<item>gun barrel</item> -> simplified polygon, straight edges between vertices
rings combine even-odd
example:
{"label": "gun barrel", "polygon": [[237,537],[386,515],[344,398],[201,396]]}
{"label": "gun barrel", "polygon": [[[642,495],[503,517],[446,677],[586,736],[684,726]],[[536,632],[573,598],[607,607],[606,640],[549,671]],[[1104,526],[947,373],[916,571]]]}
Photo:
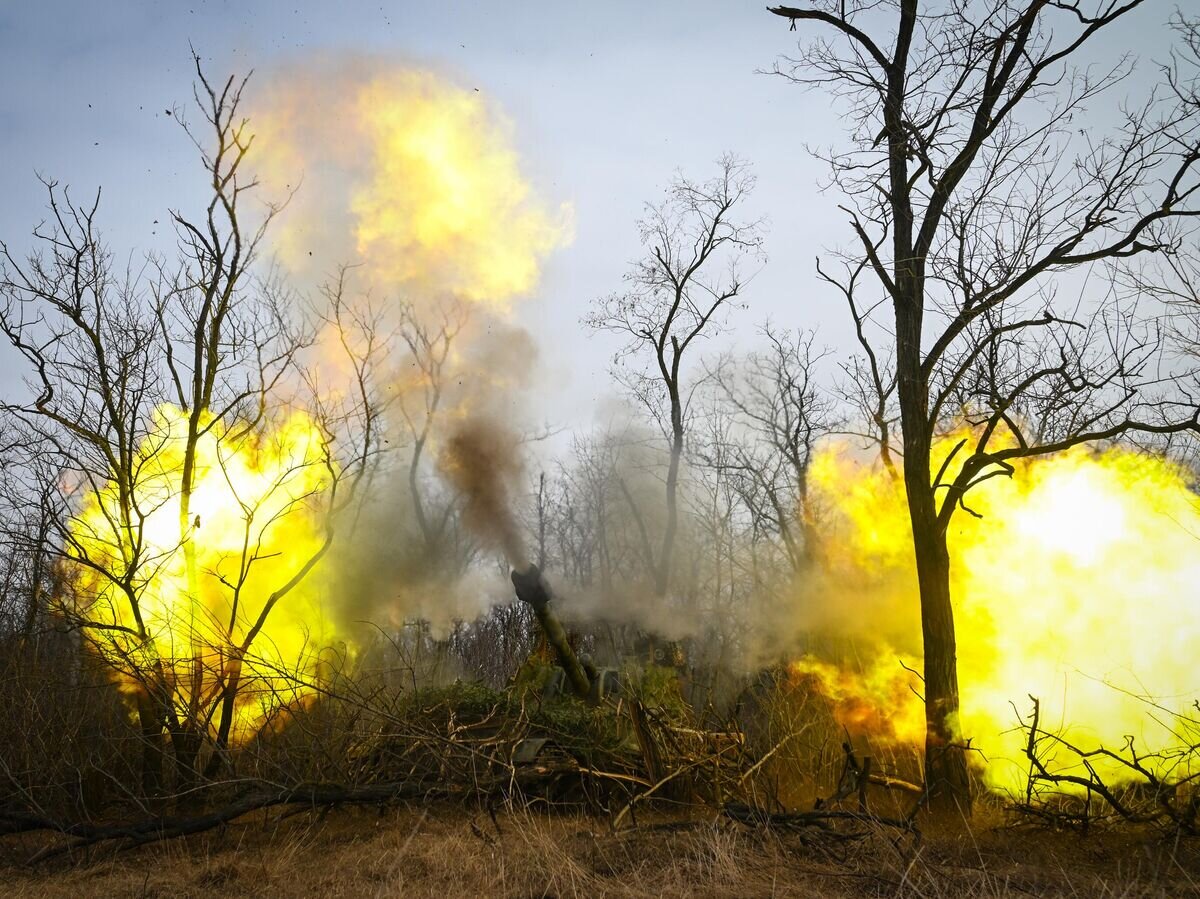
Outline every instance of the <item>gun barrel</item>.
{"label": "gun barrel", "polygon": [[549,644],[553,647],[560,665],[564,670],[576,694],[582,698],[589,699],[591,694],[591,680],[569,643],[565,630],[558,618],[549,607],[552,595],[537,566],[532,563],[524,572],[513,569],[511,576],[517,598],[531,606]]}

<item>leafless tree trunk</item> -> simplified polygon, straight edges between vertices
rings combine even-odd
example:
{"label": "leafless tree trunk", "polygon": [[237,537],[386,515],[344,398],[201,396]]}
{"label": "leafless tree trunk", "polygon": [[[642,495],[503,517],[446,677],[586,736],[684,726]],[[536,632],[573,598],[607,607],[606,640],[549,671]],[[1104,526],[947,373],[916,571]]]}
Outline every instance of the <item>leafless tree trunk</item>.
{"label": "leafless tree trunk", "polygon": [[[212,190],[202,216],[195,220],[178,211],[172,211],[181,249],[178,267],[171,273],[163,263],[154,308],[174,400],[187,416],[179,481],[179,543],[185,561],[187,603],[198,610],[201,574],[197,565],[192,502],[196,485],[199,445],[206,436],[221,432],[233,416],[243,419],[244,434],[253,431],[264,415],[266,396],[289,371],[311,337],[293,327],[271,285],[254,285],[251,274],[258,248],[275,211],[273,206],[250,230],[245,227],[239,209],[241,199],[258,185],[241,170],[254,138],[239,110],[246,79],[230,78],[216,86],[205,77],[198,55],[193,56],[196,78],[194,100],[204,119],[200,132],[188,124],[184,109],[175,113],[198,150]],[[185,713],[172,731],[178,777],[183,782],[198,775],[197,759],[203,744],[204,642],[195,644]],[[234,652],[222,677],[226,694],[237,686],[240,661]],[[223,719],[218,728],[227,731],[229,724]]]}
{"label": "leafless tree trunk", "polygon": [[[378,451],[379,402],[370,383],[380,347],[372,335],[355,335],[351,364],[359,377],[356,390],[338,401],[319,389],[310,390],[307,408],[325,440],[320,456],[298,460],[280,482],[306,467],[321,466],[326,474],[320,496],[301,495],[265,517],[259,511],[268,497],[240,498],[247,538],[235,577],[200,569],[195,552],[199,523],[192,508],[202,441],[214,442],[221,461],[264,431],[286,379],[292,391],[306,382],[297,360],[312,337],[296,324],[278,284],[253,274],[255,251],[271,218],[272,210],[247,234],[238,214],[239,199],[255,186],[238,175],[251,138],[237,111],[242,83],[230,79],[218,91],[206,79],[197,62],[197,100],[211,133],[208,142],[192,132],[213,192],[198,222],[174,212],[181,252],[175,262],[153,257],[143,269],[117,272],[96,228],[98,201],[82,207],[48,181],[50,222],[35,231],[35,249],[24,260],[0,244],[0,330],[28,364],[32,397],[3,406],[21,430],[14,461],[32,485],[67,491],[56,514],[45,520],[54,533],[41,542],[75,579],[76,604],[64,599],[55,611],[96,646],[102,659],[139,685],[136,706],[144,739],[143,785],[150,794],[163,782],[163,730],[170,735],[178,786],[184,790],[199,775],[202,751],[211,745],[213,767],[225,756],[246,657],[274,607],[308,576],[330,547],[335,524]],[[319,548],[266,593],[260,606],[248,608],[241,593],[260,556],[263,533],[304,506],[323,509],[325,537]],[[178,598],[179,621],[190,622],[176,637],[191,646],[177,657],[161,657],[143,603],[158,574],[182,556],[187,594]],[[200,604],[201,579],[218,581],[230,591],[229,621],[217,623]],[[178,540],[169,547],[147,529],[151,515],[178,502]],[[173,405],[182,413],[183,433],[162,410]],[[335,325],[352,332],[355,322],[339,318]]]}
{"label": "leafless tree trunk", "polygon": [[819,539],[808,498],[809,468],[816,440],[833,429],[833,403],[818,387],[814,372],[827,352],[814,349],[815,333],[786,334],[768,325],[761,330],[767,347],[741,358],[724,357],[710,373],[718,392],[717,401],[746,436],[713,435],[709,446],[720,453],[697,449],[704,461],[728,477],[755,521],[768,523],[781,540],[793,571],[800,571],[810,565],[818,551]]}
{"label": "leafless tree trunk", "polygon": [[[865,265],[850,267],[851,274],[869,268],[879,296],[890,305],[903,450],[903,475],[912,527],[923,624],[927,729],[926,776],[935,806],[970,809],[966,748],[956,726],[959,699],[947,525],[969,489],[983,479],[1012,471],[1009,460],[1140,430],[1167,432],[1195,428],[1194,408],[1153,395],[1150,339],[1118,320],[1110,330],[1087,325],[1054,310],[1046,279],[1103,262],[1174,250],[1180,222],[1195,214],[1196,172],[1200,151],[1192,76],[1173,64],[1160,98],[1125,111],[1120,125],[1105,139],[1084,140],[1072,123],[1130,72],[1128,59],[1095,70],[1076,65],[1100,31],[1123,22],[1144,0],[1059,3],[1048,0],[987,0],[976,4],[816,0],[807,8],[775,7],[772,14],[833,30],[841,42],[818,41],[776,67],[779,75],[832,89],[850,126],[850,149],[828,157]],[[933,439],[958,400],[975,430],[944,459],[932,459]],[[1022,416],[1050,396],[1060,425],[1045,441],[1027,427]],[[1036,357],[1026,353],[1017,377],[1015,345],[1038,346]],[[853,276],[840,285],[849,295],[855,288]]]}
{"label": "leafless tree trunk", "polygon": [[683,363],[691,346],[721,326],[724,315],[741,294],[744,283],[738,264],[761,255],[761,222],[738,222],[737,215],[755,183],[747,164],[729,155],[720,159],[718,176],[699,184],[680,177],[671,183],[664,202],[649,205],[638,230],[647,253],[626,277],[629,290],[603,298],[586,321],[595,328],[617,332],[627,340],[618,358],[648,363],[644,369],[619,368],[615,372],[637,402],[646,407],[663,432],[668,450],[665,484],[666,521],[656,553],[647,545],[655,593],[665,597],[669,586],[679,518],[678,491],[686,435],[687,405],[692,391]]}
{"label": "leafless tree trunk", "polygon": [[402,388],[398,403],[409,441],[408,485],[414,515],[428,552],[433,552],[440,548],[451,509],[448,505],[440,515],[434,516],[428,506],[422,481],[422,468],[427,447],[438,421],[446,393],[451,351],[468,320],[467,309],[459,302],[449,302],[425,313],[406,303],[401,309],[400,336],[409,351],[406,370],[401,377]]}

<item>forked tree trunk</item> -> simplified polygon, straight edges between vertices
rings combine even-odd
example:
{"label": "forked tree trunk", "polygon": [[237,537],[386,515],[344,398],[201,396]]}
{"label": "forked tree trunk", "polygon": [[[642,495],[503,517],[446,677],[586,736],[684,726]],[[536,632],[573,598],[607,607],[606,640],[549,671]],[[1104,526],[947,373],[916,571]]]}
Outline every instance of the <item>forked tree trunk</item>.
{"label": "forked tree trunk", "polygon": [[228,751],[232,727],[236,709],[236,701],[240,687],[240,677],[242,669],[242,652],[235,650],[226,666],[226,684],[222,693],[219,712],[218,730],[212,753],[204,771],[204,778],[213,778],[217,776],[228,761]]}
{"label": "forked tree trunk", "polygon": [[[959,700],[956,654],[956,638],[950,587],[950,564],[945,532],[937,518],[937,498],[931,483],[931,430],[928,407],[929,383],[922,369],[921,332],[924,303],[923,280],[907,263],[897,265],[896,335],[897,341],[897,393],[900,405],[904,453],[903,473],[912,532],[922,622],[926,724],[925,777],[932,809],[970,815],[971,801],[965,751],[957,727]],[[910,240],[911,222],[900,221],[896,225],[902,242]]]}

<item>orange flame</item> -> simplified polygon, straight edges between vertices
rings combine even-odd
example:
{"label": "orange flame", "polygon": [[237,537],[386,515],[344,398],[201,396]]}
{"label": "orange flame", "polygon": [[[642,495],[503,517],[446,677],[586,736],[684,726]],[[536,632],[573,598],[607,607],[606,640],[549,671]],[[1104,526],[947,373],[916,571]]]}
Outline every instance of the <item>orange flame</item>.
{"label": "orange flame", "polygon": [[[1200,508],[1183,470],[1160,457],[1127,449],[1076,449],[1053,456],[1019,462],[1011,479],[990,479],[970,493],[969,504],[982,518],[957,513],[949,535],[961,697],[960,734],[981,751],[986,782],[995,789],[1020,789],[1028,768],[1017,714],[1029,711],[1031,694],[1042,701],[1042,723],[1087,749],[1100,744],[1120,750],[1129,734],[1143,754],[1180,748],[1171,713],[1187,713],[1200,692],[1200,676],[1193,659],[1200,637]],[[844,723],[913,744],[923,741],[922,707],[910,688],[920,691],[920,682],[901,667],[901,659],[919,671],[919,604],[903,485],[879,467],[857,459],[848,447],[831,444],[819,451],[812,468],[813,491],[824,522],[824,571],[814,586],[825,610],[822,625],[846,624],[845,608],[856,610],[879,647],[860,679],[805,658],[797,669],[819,678]],[[1115,763],[1097,760],[1099,774],[1116,781],[1128,773]],[[937,466],[956,440],[947,437],[933,454]]]}

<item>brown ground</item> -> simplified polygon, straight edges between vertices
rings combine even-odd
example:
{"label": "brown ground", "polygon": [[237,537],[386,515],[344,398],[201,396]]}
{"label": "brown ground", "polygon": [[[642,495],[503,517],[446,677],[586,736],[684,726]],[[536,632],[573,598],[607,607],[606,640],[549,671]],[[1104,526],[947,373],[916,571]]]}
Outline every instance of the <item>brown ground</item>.
{"label": "brown ground", "polygon": [[1114,832],[1080,835],[1017,829],[977,819],[967,835],[927,834],[919,846],[897,845],[887,832],[842,847],[810,835],[764,833],[721,820],[680,824],[664,817],[640,818],[636,829],[611,834],[605,820],[521,811],[490,816],[443,806],[385,811],[345,810],[328,814],[268,815],[196,838],[74,861],[59,859],[31,869],[20,864],[40,842],[30,837],[0,841],[0,895],[11,897],[238,897],[363,896],[448,897],[803,896],[838,897],[883,896],[985,897],[1015,896],[1136,897],[1200,896],[1200,842]]}

